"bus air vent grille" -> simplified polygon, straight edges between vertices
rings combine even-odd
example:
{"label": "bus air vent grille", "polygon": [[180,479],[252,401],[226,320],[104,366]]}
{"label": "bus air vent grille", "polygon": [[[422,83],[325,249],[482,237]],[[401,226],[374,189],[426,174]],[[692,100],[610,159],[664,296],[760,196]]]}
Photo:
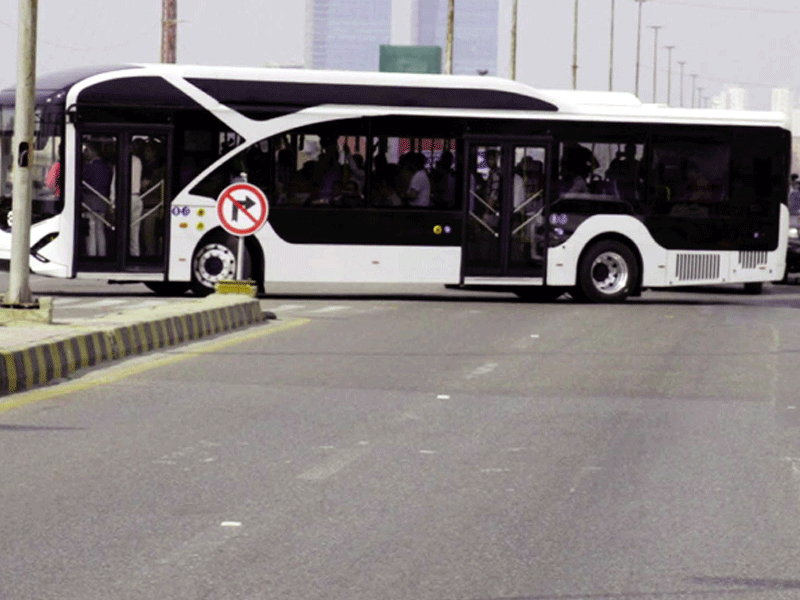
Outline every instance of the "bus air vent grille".
{"label": "bus air vent grille", "polygon": [[676,274],[678,279],[682,281],[715,280],[720,279],[720,266],[721,262],[719,254],[678,254],[676,258]]}
{"label": "bus air vent grille", "polygon": [[768,261],[768,253],[765,251],[740,251],[738,259],[739,266],[744,269],[755,269],[761,266],[766,266]]}

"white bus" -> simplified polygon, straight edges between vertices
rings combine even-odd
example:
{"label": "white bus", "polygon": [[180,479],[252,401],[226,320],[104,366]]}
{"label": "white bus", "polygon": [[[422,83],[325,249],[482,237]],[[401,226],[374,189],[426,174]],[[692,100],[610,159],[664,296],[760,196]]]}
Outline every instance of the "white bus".
{"label": "white bus", "polygon": [[[542,91],[497,78],[165,65],[130,65],[57,73],[38,80],[34,202],[30,267],[36,273],[58,277],[143,282],[158,293],[211,292],[215,283],[236,275],[236,241],[220,227],[215,201],[226,186],[242,179],[263,190],[269,201],[268,225],[246,239],[245,275],[264,287],[271,282],[351,282],[432,283],[509,290],[528,298],[548,298],[569,291],[574,297],[597,302],[620,301],[646,288],[741,282],[752,291],[784,275],[787,247],[790,134],[782,114],[669,108],[643,104],[630,94]],[[0,93],[0,260],[10,255],[13,90]]]}

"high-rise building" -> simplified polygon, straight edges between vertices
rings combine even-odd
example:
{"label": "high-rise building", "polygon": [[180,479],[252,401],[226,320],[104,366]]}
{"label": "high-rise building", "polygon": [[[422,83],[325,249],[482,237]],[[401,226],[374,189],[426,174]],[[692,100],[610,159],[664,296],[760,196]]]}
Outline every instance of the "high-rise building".
{"label": "high-rise building", "polygon": [[318,69],[377,70],[379,62],[379,48],[381,44],[388,44],[390,39],[391,13],[391,3],[384,0],[306,0],[306,42],[305,63],[307,67]]}
{"label": "high-rise building", "polygon": [[[379,48],[381,44],[418,45],[446,46],[448,0],[306,0],[306,67],[321,69],[377,70],[379,65]],[[453,73],[474,75],[478,72],[497,73],[499,0],[459,0],[456,4],[453,49]]]}

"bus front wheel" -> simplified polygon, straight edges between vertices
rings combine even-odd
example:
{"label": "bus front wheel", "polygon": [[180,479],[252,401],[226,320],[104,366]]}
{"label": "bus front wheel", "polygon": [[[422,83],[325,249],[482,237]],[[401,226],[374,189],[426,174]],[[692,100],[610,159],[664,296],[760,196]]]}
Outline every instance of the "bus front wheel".
{"label": "bus front wheel", "polygon": [[634,255],[630,248],[621,242],[614,240],[603,240],[592,245],[585,253],[581,259],[578,270],[577,284],[575,294],[578,299],[598,303],[608,303],[624,301],[637,285],[638,277],[638,264]]}
{"label": "bus front wheel", "polygon": [[[231,239],[211,238],[201,243],[195,251],[192,261],[192,273],[191,288],[196,295],[207,296],[215,291],[215,285],[220,281],[236,279],[236,241]],[[245,249],[244,264],[244,275],[249,274],[249,253]]]}

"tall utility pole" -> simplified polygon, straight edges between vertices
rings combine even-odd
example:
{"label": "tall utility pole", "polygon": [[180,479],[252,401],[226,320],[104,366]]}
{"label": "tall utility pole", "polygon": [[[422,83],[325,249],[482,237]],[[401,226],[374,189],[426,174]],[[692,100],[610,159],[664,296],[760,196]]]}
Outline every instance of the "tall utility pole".
{"label": "tall utility pole", "polygon": [[635,95],[639,97],[639,84],[640,62],[641,33],[641,25],[642,3],[646,0],[637,0],[638,4],[638,16],[637,37],[636,60],[635,89]]}
{"label": "tall utility pole", "polygon": [[610,50],[609,73],[609,91],[613,91],[613,70],[614,48],[614,27],[615,5],[615,0],[611,0],[611,18],[610,41]]}
{"label": "tall utility pole", "polygon": [[161,46],[161,63],[176,63],[176,40],[177,18],[177,0],[162,0],[162,23]]}
{"label": "tall utility pole", "polygon": [[671,106],[671,57],[672,51],[675,47],[675,45],[666,45],[665,47],[668,52],[668,74],[667,97],[667,106]]}
{"label": "tall utility pole", "polygon": [[577,61],[578,39],[578,16],[579,0],[575,0],[574,9],[574,23],[573,46],[572,82],[572,89],[577,89],[577,74],[578,66]]}
{"label": "tall utility pole", "polygon": [[454,29],[454,7],[455,0],[448,0],[447,27],[446,41],[445,74],[452,74],[453,66],[453,51]]}
{"label": "tall utility pole", "polygon": [[679,88],[680,92],[680,99],[679,106],[682,107],[684,106],[684,68],[687,61],[677,61],[680,67],[680,84]]}
{"label": "tall utility pole", "polygon": [[9,289],[2,301],[3,305],[12,307],[32,304],[32,294],[29,286],[30,236],[32,205],[32,174],[34,147],[34,137],[35,79],[38,0],[19,0],[17,64],[17,83],[15,95],[15,119],[13,139],[14,157],[12,203],[13,224],[12,231],[12,244],[9,268]]}
{"label": "tall utility pole", "polygon": [[703,108],[702,103],[702,92],[704,88],[698,85],[697,90],[697,107],[699,108]]}
{"label": "tall utility pole", "polygon": [[696,80],[698,76],[698,74],[689,74],[692,79],[692,92],[691,107],[695,109],[695,100],[696,84]]}
{"label": "tall utility pole", "polygon": [[517,45],[517,35],[518,13],[518,0],[514,0],[512,8],[511,44],[510,73],[510,78],[514,81],[516,78],[516,67]]}
{"label": "tall utility pole", "polygon": [[653,103],[657,102],[656,96],[657,90],[657,52],[658,44],[657,46],[658,30],[664,26],[658,25],[648,26],[654,30],[654,53],[653,76]]}

